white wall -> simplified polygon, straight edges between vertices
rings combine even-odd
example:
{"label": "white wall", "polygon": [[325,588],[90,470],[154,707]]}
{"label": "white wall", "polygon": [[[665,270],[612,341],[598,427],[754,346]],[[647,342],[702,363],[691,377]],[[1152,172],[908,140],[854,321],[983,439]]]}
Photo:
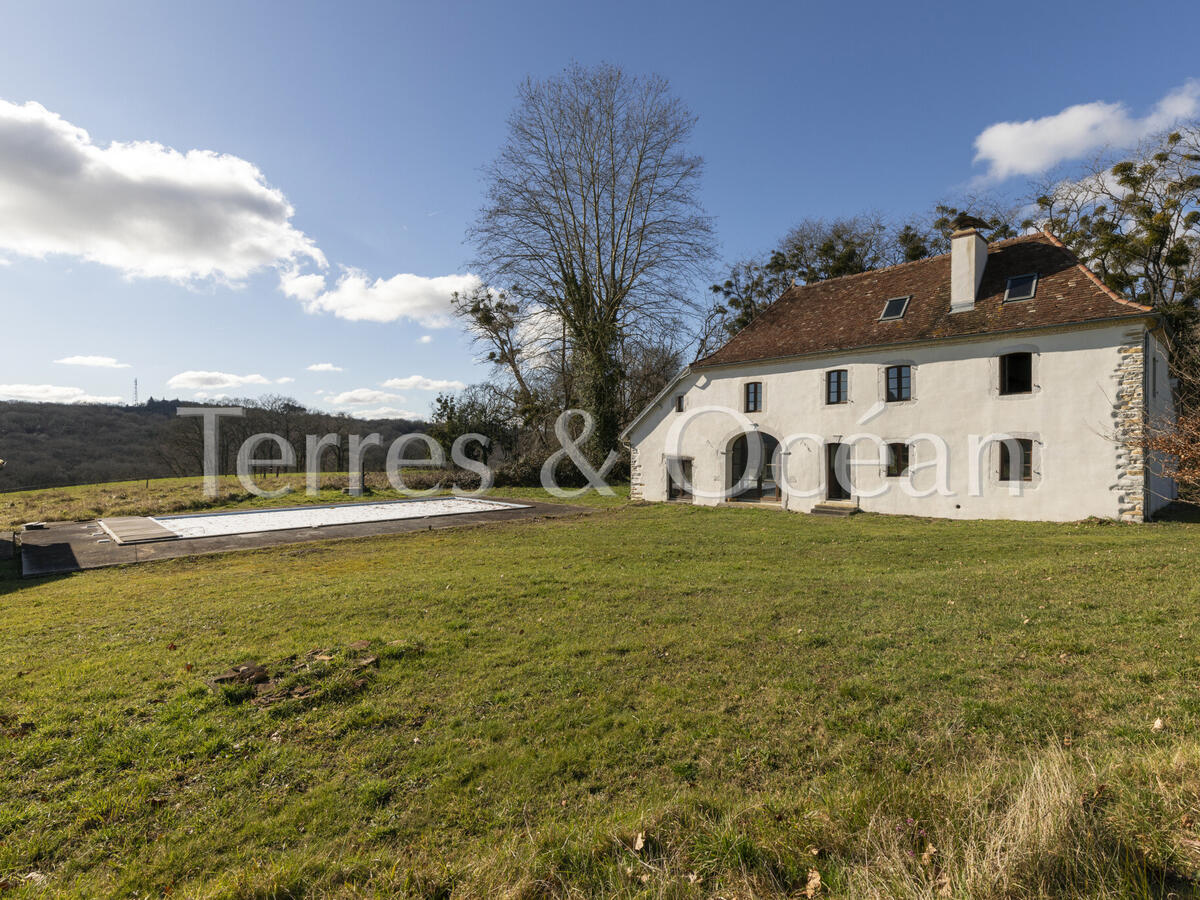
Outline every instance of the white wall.
{"label": "white wall", "polygon": [[[1008,336],[695,371],[638,423],[629,435],[641,473],[643,498],[665,501],[667,433],[683,414],[674,412],[675,394],[685,393],[685,412],[712,406],[741,411],[746,381],[763,382],[763,410],[746,418],[781,441],[796,433],[813,433],[825,441],[871,432],[886,441],[902,441],[923,432],[942,436],[949,446],[947,483],[954,496],[910,497],[877,466],[853,469],[855,497],[863,510],[957,518],[1000,518],[1071,521],[1091,516],[1118,517],[1114,405],[1121,346],[1140,325],[1128,321],[1114,325]],[[729,415],[706,413],[691,419],[679,443],[680,455],[692,458],[696,491],[718,494],[729,481],[729,445],[744,429]],[[997,445],[984,445],[980,490],[973,496],[970,478],[968,436],[1002,433],[1035,439],[1034,481],[1013,497],[1009,485],[998,482]],[[794,491],[815,491],[824,475],[824,448],[800,441],[784,459],[788,482]],[[1001,396],[998,389],[998,356],[1013,351],[1033,351],[1033,394]],[[898,362],[912,365],[912,400],[884,404],[883,368]],[[826,406],[824,372],[835,367],[848,369],[849,404]],[[825,495],[804,497],[786,494],[784,506],[806,512]],[[933,487],[939,474],[929,471],[916,474],[911,484],[916,491]],[[930,459],[932,446],[924,441],[913,446],[913,464]],[[875,456],[874,444],[858,443],[855,458]],[[867,495],[886,483],[890,489],[878,496]],[[696,502],[714,504],[722,500],[697,496]]]}

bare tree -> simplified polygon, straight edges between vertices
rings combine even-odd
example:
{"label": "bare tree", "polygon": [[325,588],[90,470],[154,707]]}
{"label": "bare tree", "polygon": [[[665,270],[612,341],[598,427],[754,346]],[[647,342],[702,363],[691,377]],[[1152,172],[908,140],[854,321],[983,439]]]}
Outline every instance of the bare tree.
{"label": "bare tree", "polygon": [[637,411],[644,409],[666,386],[683,367],[685,354],[681,346],[663,343],[646,343],[631,341],[625,344],[622,353],[624,368],[628,375],[624,384],[624,404],[627,409]]}
{"label": "bare tree", "polygon": [[696,199],[703,160],[685,149],[696,120],[660,76],[635,77],[610,64],[588,68],[574,64],[559,76],[543,81],[527,80],[519,89],[518,104],[509,121],[509,136],[498,157],[485,171],[489,184],[486,202],[468,236],[478,250],[474,266],[487,283],[559,317],[569,342],[572,368],[581,403],[597,418],[593,454],[599,457],[615,446],[622,416],[621,342],[625,334],[660,335],[674,333],[696,308],[689,289],[713,254],[713,228]]}
{"label": "bare tree", "polygon": [[1117,291],[1166,313],[1178,338],[1186,336],[1200,298],[1200,121],[1151,139],[1125,157],[1099,157],[1080,177],[1044,185],[1038,200],[1040,219],[1109,285]]}
{"label": "bare tree", "polygon": [[777,249],[766,262],[750,259],[733,263],[725,280],[710,287],[711,293],[717,298],[702,323],[696,340],[697,359],[715,350],[723,341],[747,325],[791,286],[799,275],[787,266],[787,256]]}
{"label": "bare tree", "polygon": [[1179,334],[1170,363],[1171,387],[1175,408],[1172,415],[1150,420],[1146,423],[1147,448],[1154,454],[1147,462],[1154,473],[1174,478],[1179,486],[1181,498],[1193,503],[1200,502],[1200,332],[1200,325],[1193,324],[1186,332]]}
{"label": "bare tree", "polygon": [[481,286],[467,294],[455,294],[452,299],[455,314],[465,321],[467,329],[476,343],[486,347],[486,360],[503,372],[513,384],[508,399],[511,406],[523,418],[528,419],[533,405],[533,392],[529,371],[532,357],[541,355],[537,346],[536,309],[528,300],[518,296],[510,297],[508,293]]}
{"label": "bare tree", "polygon": [[988,196],[972,195],[956,201],[956,205],[940,203],[927,213],[895,223],[876,211],[836,219],[806,218],[797,223],[768,254],[731,264],[728,277],[710,289],[716,299],[701,323],[695,340],[698,359],[715,350],[722,340],[744,328],[794,284],[807,284],[858,273],[949,252],[954,218],[965,211],[988,221],[990,241],[1017,235],[1017,209]]}

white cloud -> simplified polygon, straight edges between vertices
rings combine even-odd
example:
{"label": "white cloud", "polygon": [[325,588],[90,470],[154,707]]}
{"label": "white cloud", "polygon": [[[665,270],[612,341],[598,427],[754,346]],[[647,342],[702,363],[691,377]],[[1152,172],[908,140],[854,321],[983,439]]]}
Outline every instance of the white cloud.
{"label": "white cloud", "polygon": [[[324,276],[304,268],[326,268],[327,260],[314,241],[291,223],[295,211],[281,190],[269,185],[263,172],[247,159],[207,150],[179,150],[151,141],[96,143],[87,131],[33,101],[20,104],[0,100],[0,251],[35,259],[60,254],[115,268],[129,277],[160,277],[182,282],[209,280],[236,285],[263,268],[274,267],[280,271],[280,289],[311,313],[326,312],[353,321],[390,322],[406,318],[434,328],[450,324],[449,295],[477,287],[480,279],[470,274],[425,277],[407,273],[373,280],[361,270],[345,268],[331,289]],[[11,262],[0,254],[0,267]]]}
{"label": "white cloud", "polygon": [[203,391],[197,391],[194,395],[195,399],[203,401],[225,401],[233,399],[230,394],[222,393],[211,393]]}
{"label": "white cloud", "polygon": [[534,369],[541,369],[556,362],[555,351],[561,347],[562,321],[558,314],[544,307],[535,306],[518,322],[517,335],[520,357],[525,364]]}
{"label": "white cloud", "polygon": [[36,402],[67,403],[93,403],[112,404],[123,402],[120,396],[101,396],[89,395],[82,388],[68,386],[19,384],[0,384],[0,399]]}
{"label": "white cloud", "polygon": [[338,317],[354,321],[391,322],[403,319],[413,320],[428,327],[445,327],[451,323],[450,300],[453,293],[467,293],[481,285],[478,276],[467,274],[427,277],[411,274],[398,274],[389,279],[377,278],[372,281],[367,274],[357,269],[345,268],[332,289],[313,291],[315,281],[306,280],[298,284],[301,279],[323,279],[319,276],[297,276],[286,274],[281,277],[281,290],[301,302],[308,313],[330,312]]}
{"label": "white cloud", "polygon": [[328,402],[336,406],[360,405],[385,403],[389,401],[404,399],[396,394],[369,388],[358,388],[327,397]]}
{"label": "white cloud", "polygon": [[323,275],[314,273],[302,274],[293,269],[287,269],[280,273],[280,288],[286,295],[309,303],[316,299],[324,290],[326,282]]}
{"label": "white cloud", "polygon": [[292,383],[296,380],[293,377],[285,376],[274,379],[276,384],[285,384]]}
{"label": "white cloud", "polygon": [[323,267],[326,261],[314,242],[290,223],[294,210],[281,191],[268,185],[262,172],[246,159],[204,150],[181,151],[150,141],[114,142],[105,147],[93,142],[88,133],[33,101],[20,105],[0,100],[0,248],[31,258],[63,253],[115,268],[130,276],[167,278],[182,281],[211,278],[237,282],[263,267],[309,261]]}
{"label": "white cloud", "polygon": [[[112,267],[130,277],[161,277],[184,283],[208,280],[237,285],[258,270],[275,266],[280,272],[280,289],[311,313],[327,312],[352,321],[388,322],[407,319],[435,328],[450,325],[449,295],[477,287],[480,279],[468,273],[426,277],[410,274],[374,279],[360,270],[345,268],[331,288],[324,275],[303,269],[327,267],[326,258],[314,241],[291,223],[295,211],[281,190],[269,185],[263,172],[247,159],[207,150],[180,150],[152,141],[98,143],[83,129],[33,101],[20,104],[0,100],[0,251],[32,258],[65,255]],[[0,254],[0,267],[11,262]]]}
{"label": "white cloud", "polygon": [[465,388],[466,384],[460,381],[431,379],[420,375],[412,375],[402,378],[394,378],[381,383],[384,388],[399,390],[419,390],[428,391],[461,390]]}
{"label": "white cloud", "polygon": [[393,418],[412,419],[424,419],[425,417],[418,413],[411,411],[388,406],[383,406],[375,408],[355,410],[349,414],[359,419],[389,419]]}
{"label": "white cloud", "polygon": [[71,356],[53,361],[57,364],[114,369],[129,368],[130,364],[118,362],[115,358],[103,356]]}
{"label": "white cloud", "polygon": [[1099,101],[1071,106],[1053,115],[1021,122],[1002,122],[991,125],[975,138],[975,162],[988,164],[987,178],[997,180],[1016,175],[1034,175],[1042,173],[1065,161],[1078,158],[1106,147],[1130,147],[1147,136],[1171,127],[1181,120],[1200,114],[1200,80],[1191,80],[1164,96],[1147,116],[1133,118],[1124,104]]}
{"label": "white cloud", "polygon": [[419,343],[424,344],[428,344],[432,343],[433,339],[432,335],[424,335],[419,338]]}
{"label": "white cloud", "polygon": [[314,372],[342,372],[343,368],[330,363],[318,363],[307,366],[307,371]]}
{"label": "white cloud", "polygon": [[260,374],[239,375],[221,372],[188,370],[171,377],[167,383],[168,387],[178,390],[219,390],[251,385],[265,385],[271,382]]}

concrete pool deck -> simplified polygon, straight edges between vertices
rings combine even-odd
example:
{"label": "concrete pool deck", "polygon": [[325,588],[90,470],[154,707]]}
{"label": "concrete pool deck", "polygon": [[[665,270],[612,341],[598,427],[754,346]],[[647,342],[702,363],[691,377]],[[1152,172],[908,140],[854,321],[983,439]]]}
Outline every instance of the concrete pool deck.
{"label": "concrete pool deck", "polygon": [[48,523],[45,528],[19,533],[22,577],[36,577],[66,574],[83,570],[148,561],[339,539],[408,533],[519,520],[530,520],[583,515],[590,512],[589,508],[519,499],[496,497],[497,501],[522,505],[477,512],[302,528],[202,537],[187,538],[149,543],[117,544],[95,521]]}
{"label": "concrete pool deck", "polygon": [[[146,540],[222,536],[280,530],[290,530],[408,519],[425,519],[449,515],[499,511],[525,505],[475,497],[441,496],[405,499],[233,510],[207,513],[159,516],[143,520],[148,527],[162,530],[159,537],[135,535],[134,540],[118,540],[118,543],[140,543]],[[108,520],[101,519],[99,524],[112,533]]]}

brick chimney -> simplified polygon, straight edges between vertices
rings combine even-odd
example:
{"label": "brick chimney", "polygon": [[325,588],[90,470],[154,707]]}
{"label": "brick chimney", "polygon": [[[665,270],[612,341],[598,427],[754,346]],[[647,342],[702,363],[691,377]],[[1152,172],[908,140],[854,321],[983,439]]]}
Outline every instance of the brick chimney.
{"label": "brick chimney", "polygon": [[987,242],[974,227],[965,227],[954,231],[951,238],[951,313],[973,310],[987,261]]}

